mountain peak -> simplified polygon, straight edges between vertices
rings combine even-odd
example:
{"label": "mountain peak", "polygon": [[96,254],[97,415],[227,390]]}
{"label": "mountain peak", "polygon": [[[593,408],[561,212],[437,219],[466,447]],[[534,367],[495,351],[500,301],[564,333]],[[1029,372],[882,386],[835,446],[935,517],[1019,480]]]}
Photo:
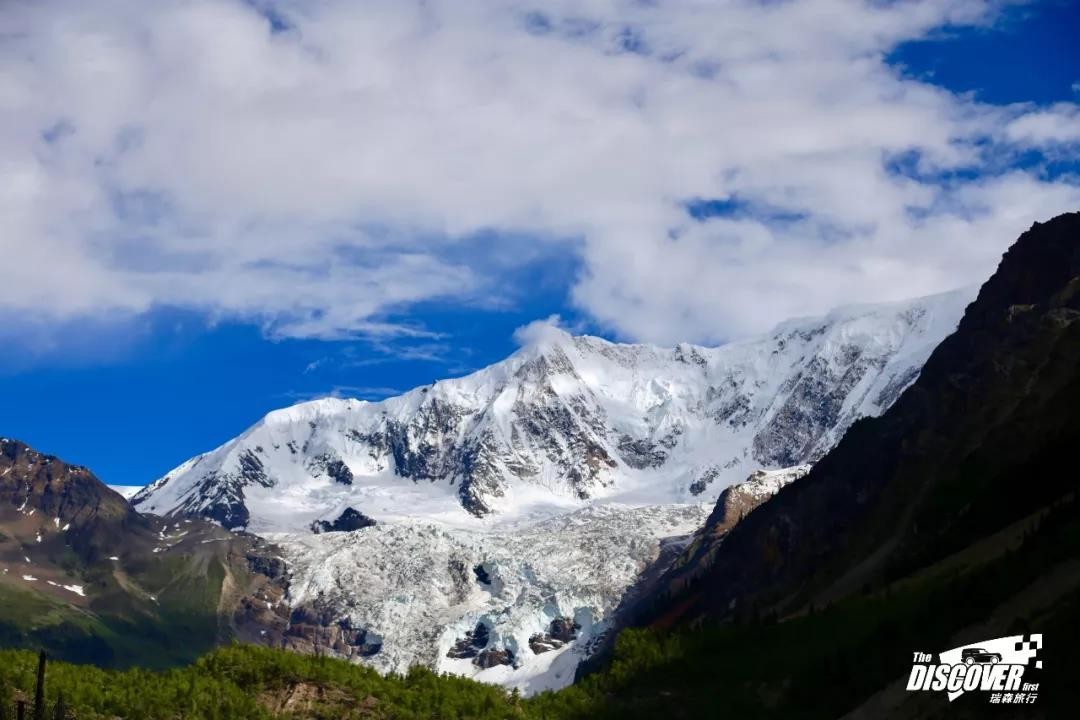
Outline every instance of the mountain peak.
{"label": "mountain peak", "polygon": [[523,353],[542,352],[548,348],[565,345],[573,342],[573,336],[558,324],[559,317],[552,316],[546,319],[533,321],[517,329],[514,333],[514,338],[519,344]]}
{"label": "mountain peak", "polygon": [[367,401],[350,398],[322,397],[294,404],[288,407],[271,411],[264,416],[263,422],[268,425],[287,425],[295,423],[312,422],[322,417],[336,415],[354,410],[365,405]]}
{"label": "mountain peak", "polygon": [[955,293],[898,303],[847,308],[827,316],[784,323],[773,333],[712,348],[683,343],[673,348],[617,343],[590,336],[574,336],[550,322],[534,323],[517,334],[524,346],[506,360],[463,377],[443,380],[379,402],[327,398],[272,412],[235,440],[180,466],[133,498],[140,510],[164,514],[203,515],[233,527],[301,531],[350,507],[381,522],[422,516],[467,527],[486,515],[504,520],[568,510],[598,501],[636,504],[708,502],[755,469],[786,467],[814,461],[830,448],[855,418],[881,413],[917,375],[930,349],[954,328],[966,296]]}

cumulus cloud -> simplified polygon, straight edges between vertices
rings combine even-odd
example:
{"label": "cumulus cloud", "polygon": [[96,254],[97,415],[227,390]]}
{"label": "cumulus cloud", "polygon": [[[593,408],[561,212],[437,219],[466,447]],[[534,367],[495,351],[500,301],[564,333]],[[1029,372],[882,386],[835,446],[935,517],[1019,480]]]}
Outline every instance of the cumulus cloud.
{"label": "cumulus cloud", "polygon": [[1080,142],[1080,106],[1069,103],[1059,103],[1044,111],[1032,111],[1017,118],[1010,123],[1006,131],[1009,138],[1015,141],[1031,145],[1076,144]]}
{"label": "cumulus cloud", "polygon": [[[421,301],[498,302],[508,267],[544,261],[545,253],[577,252],[584,269],[570,292],[579,309],[621,337],[662,342],[720,340],[845,302],[894,299],[970,284],[988,276],[1008,242],[1033,221],[1080,206],[1080,185],[1007,168],[1009,156],[1052,145],[1055,153],[1075,153],[1077,105],[994,107],[905,76],[884,59],[896,45],[948,26],[993,22],[995,4],[977,0],[805,0],[781,3],[606,0],[524,2],[225,0],[48,0],[4,3],[0,61],[0,211],[5,220],[0,253],[11,268],[0,287],[0,309],[48,324],[101,314],[138,316],[164,305],[259,323],[274,337],[387,337],[421,331],[384,320]],[[725,212],[690,215],[688,205],[714,201]]]}
{"label": "cumulus cloud", "polygon": [[513,336],[518,345],[524,347],[543,347],[555,344],[566,338],[568,334],[566,330],[561,327],[561,317],[557,314],[552,314],[546,318],[533,321],[515,329]]}

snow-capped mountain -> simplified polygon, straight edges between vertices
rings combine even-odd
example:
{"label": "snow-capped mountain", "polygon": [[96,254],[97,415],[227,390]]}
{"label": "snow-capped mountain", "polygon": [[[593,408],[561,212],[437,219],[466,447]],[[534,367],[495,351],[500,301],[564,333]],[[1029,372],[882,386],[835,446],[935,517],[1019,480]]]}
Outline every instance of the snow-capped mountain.
{"label": "snow-capped mountain", "polygon": [[419,664],[533,692],[571,683],[578,663],[598,644],[630,587],[654,581],[672,560],[720,541],[700,531],[707,518],[726,512],[727,527],[806,471],[859,416],[881,414],[917,376],[934,346],[954,329],[972,292],[961,291],[904,302],[843,308],[821,318],[790,320],[766,335],[717,347],[628,345],[546,329],[508,359],[465,377],[446,380],[379,402],[323,399],[272,412],[236,439],[188,461],[142,491],[132,500],[140,511],[173,516],[201,516],[267,536],[281,551],[272,574],[280,587],[243,608],[246,638],[307,652],[329,652],[392,671]]}
{"label": "snow-capped mountain", "polygon": [[955,327],[972,292],[960,291],[903,302],[842,308],[824,317],[787,321],[766,335],[711,348],[683,344],[673,348],[613,343],[593,337],[573,337],[554,328],[507,359],[465,377],[441,381],[380,402],[323,399],[272,412],[239,437],[206,454],[190,459],[132,499],[140,511],[166,515],[197,515],[260,533],[329,527],[346,512],[380,523],[419,518],[467,528],[560,514],[593,502],[617,502],[633,506],[714,501],[724,488],[760,468],[780,468],[812,462],[830,449],[855,418],[882,413],[916,376],[933,347]]}

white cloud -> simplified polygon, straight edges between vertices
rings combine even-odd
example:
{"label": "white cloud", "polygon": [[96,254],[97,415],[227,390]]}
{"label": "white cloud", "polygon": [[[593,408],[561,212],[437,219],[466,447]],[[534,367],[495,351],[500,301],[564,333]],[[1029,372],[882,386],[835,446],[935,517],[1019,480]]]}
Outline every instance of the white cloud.
{"label": "white cloud", "polygon": [[[86,315],[140,314],[166,304],[262,323],[273,335],[334,338],[415,332],[380,319],[423,300],[497,301],[508,264],[542,261],[545,252],[576,252],[585,269],[572,294],[580,308],[621,336],[652,341],[711,340],[762,329],[785,316],[821,311],[837,303],[905,297],[977,282],[991,272],[1004,248],[1031,222],[1080,205],[1080,186],[1020,172],[962,181],[948,170],[987,168],[1024,147],[1066,143],[1074,137],[1077,105],[993,107],[899,75],[883,58],[897,44],[950,25],[990,21],[983,0],[724,2],[551,1],[534,5],[515,2],[302,2],[54,0],[4,5],[0,60],[0,211],[0,257],[16,268],[0,286],[0,309],[55,323]],[[743,215],[693,223],[684,212],[687,199],[733,197],[751,209]],[[500,252],[491,229],[534,238],[531,252]],[[918,158],[914,172],[901,176],[886,170],[895,156]],[[275,33],[268,15],[288,26]]]}
{"label": "white cloud", "polygon": [[1055,144],[1080,143],[1080,106],[1069,103],[1059,103],[1045,110],[1029,112],[1013,120],[1006,129],[1007,136],[1014,141],[1032,145],[1051,145]]}
{"label": "white cloud", "polygon": [[281,397],[288,399],[294,404],[305,403],[314,400],[326,398],[353,399],[376,401],[403,394],[406,390],[393,387],[380,386],[337,385],[326,391],[289,391],[281,394]]}
{"label": "white cloud", "polygon": [[513,335],[514,339],[521,347],[543,347],[557,343],[567,336],[567,331],[561,327],[561,316],[554,314],[544,319],[535,320],[516,329]]}

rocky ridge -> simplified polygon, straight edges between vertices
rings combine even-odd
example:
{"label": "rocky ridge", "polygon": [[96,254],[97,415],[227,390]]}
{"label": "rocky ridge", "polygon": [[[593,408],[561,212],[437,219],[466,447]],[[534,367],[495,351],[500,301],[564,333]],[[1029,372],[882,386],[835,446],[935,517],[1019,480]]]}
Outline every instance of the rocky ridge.
{"label": "rocky ridge", "polygon": [[132,499],[141,512],[212,519],[229,528],[246,528],[254,532],[306,531],[319,521],[333,522],[348,506],[379,522],[422,517],[468,526],[477,518],[521,519],[537,512],[563,513],[596,501],[638,504],[713,502],[726,487],[759,468],[773,469],[812,462],[825,453],[857,418],[881,413],[915,377],[930,351],[954,326],[969,296],[962,291],[905,302],[839,309],[826,317],[788,321],[764,336],[717,347],[622,345],[591,337],[573,337],[555,329],[504,361],[465,377],[442,381],[381,402],[324,399],[273,412],[235,440],[186,462]]}

